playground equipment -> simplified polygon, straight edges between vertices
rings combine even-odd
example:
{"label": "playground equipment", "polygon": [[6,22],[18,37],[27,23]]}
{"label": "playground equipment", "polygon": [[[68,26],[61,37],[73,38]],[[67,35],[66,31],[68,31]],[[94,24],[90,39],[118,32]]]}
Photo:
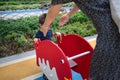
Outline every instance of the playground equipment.
{"label": "playground equipment", "polygon": [[41,69],[48,79],[49,80],[83,80],[81,79],[74,79],[74,77],[72,73],[74,71],[81,75],[83,79],[84,80],[88,80],[89,76],[90,68],[90,63],[93,51],[93,49],[90,45],[85,39],[78,35],[74,34],[70,34],[66,35],[62,34],[62,36],[58,36],[57,39],[57,44],[49,40],[45,40],[43,41],[37,40],[39,41],[35,42],[36,56],[37,65],[40,66]]}

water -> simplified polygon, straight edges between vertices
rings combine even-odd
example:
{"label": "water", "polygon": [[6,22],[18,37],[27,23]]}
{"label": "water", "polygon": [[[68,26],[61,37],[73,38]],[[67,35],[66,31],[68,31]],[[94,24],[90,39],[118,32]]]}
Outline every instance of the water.
{"label": "water", "polygon": [[33,12],[37,12],[48,11],[48,9],[43,9],[45,10],[39,9],[28,9],[26,10],[13,10],[5,11],[1,11],[0,14],[9,14],[20,13],[24,13],[29,12],[27,13]]}
{"label": "water", "polygon": [[[44,12],[42,11],[47,12],[48,10],[48,8],[43,8],[45,9],[33,9],[21,10],[15,10],[3,11],[0,12],[1,15],[5,14],[9,14],[20,13],[25,13],[38,12]],[[63,7],[63,10],[64,8],[67,12],[68,11],[72,8],[70,7]]]}
{"label": "water", "polygon": [[[17,19],[23,17],[28,17],[35,16],[39,16],[44,13],[47,13],[48,12],[48,8],[43,8],[45,9],[34,9],[20,10],[14,10],[4,11],[0,11],[0,19],[5,19],[3,20],[12,19]],[[71,8],[72,7],[63,7],[62,10],[64,9],[65,11],[69,12]]]}

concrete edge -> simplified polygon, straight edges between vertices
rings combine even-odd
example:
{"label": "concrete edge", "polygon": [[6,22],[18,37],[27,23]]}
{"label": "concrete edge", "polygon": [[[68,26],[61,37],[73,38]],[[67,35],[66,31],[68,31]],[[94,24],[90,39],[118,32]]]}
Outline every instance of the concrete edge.
{"label": "concrete edge", "polygon": [[35,74],[22,79],[20,80],[33,80],[42,76],[44,74],[41,72],[36,74]]}

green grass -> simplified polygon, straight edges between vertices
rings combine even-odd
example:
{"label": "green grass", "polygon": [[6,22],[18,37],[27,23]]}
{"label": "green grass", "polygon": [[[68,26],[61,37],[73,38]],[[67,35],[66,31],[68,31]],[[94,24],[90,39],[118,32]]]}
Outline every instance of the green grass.
{"label": "green grass", "polygon": [[0,11],[11,10],[25,9],[33,9],[40,8],[40,4],[43,3],[47,3],[51,0],[42,0],[44,1],[40,0],[17,0],[19,1],[13,0],[1,0],[0,3]]}
{"label": "green grass", "polygon": [[32,5],[26,4],[22,4],[18,5],[8,5],[0,6],[0,11],[11,10],[16,10],[29,9],[33,9],[40,8],[40,5],[38,4],[30,4]]}

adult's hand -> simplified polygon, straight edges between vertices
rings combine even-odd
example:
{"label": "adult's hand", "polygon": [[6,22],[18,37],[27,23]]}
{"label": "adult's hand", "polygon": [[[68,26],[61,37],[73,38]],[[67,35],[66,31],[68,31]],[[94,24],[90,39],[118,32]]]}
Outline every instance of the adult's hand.
{"label": "adult's hand", "polygon": [[62,26],[67,23],[70,17],[80,9],[75,5],[74,6],[70,11],[71,12],[69,12],[61,17],[59,22],[59,26]]}
{"label": "adult's hand", "polygon": [[68,14],[63,15],[60,19],[60,20],[58,24],[60,26],[62,26],[68,22],[69,18],[70,18]]}

